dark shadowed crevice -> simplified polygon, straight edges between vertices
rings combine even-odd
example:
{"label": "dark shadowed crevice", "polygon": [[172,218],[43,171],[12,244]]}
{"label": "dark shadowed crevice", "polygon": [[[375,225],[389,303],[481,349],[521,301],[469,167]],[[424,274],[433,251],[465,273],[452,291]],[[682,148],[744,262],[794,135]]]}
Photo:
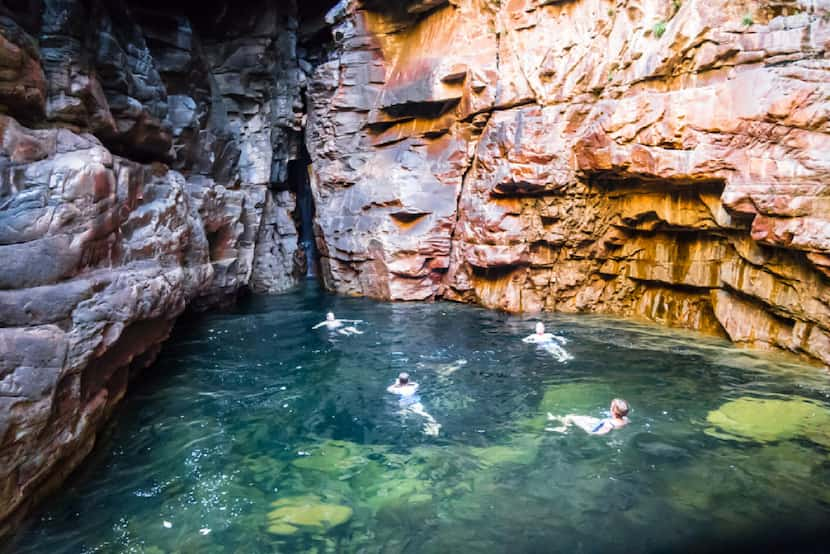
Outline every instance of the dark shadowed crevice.
{"label": "dark shadowed crevice", "polygon": [[298,240],[297,263],[300,274],[310,279],[316,278],[319,274],[319,253],[316,246],[316,239],[314,229],[314,221],[316,213],[315,205],[310,183],[309,173],[310,157],[304,145],[297,159],[288,162],[288,184],[296,199],[296,207],[293,214],[295,223],[298,230]]}

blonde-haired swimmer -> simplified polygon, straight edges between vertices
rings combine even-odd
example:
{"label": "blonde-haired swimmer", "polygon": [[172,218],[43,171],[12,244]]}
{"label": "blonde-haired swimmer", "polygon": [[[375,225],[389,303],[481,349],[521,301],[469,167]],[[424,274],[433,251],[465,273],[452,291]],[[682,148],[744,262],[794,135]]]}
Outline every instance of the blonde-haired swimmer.
{"label": "blonde-haired swimmer", "polygon": [[582,429],[587,433],[595,435],[603,435],[609,433],[613,430],[627,425],[629,422],[627,415],[630,410],[629,404],[624,400],[617,397],[611,401],[610,412],[612,417],[608,418],[600,419],[589,416],[577,415],[570,414],[565,416],[555,416],[548,413],[548,421],[559,421],[562,425],[558,427],[552,427],[546,428],[546,430],[564,433],[570,425],[574,425]]}

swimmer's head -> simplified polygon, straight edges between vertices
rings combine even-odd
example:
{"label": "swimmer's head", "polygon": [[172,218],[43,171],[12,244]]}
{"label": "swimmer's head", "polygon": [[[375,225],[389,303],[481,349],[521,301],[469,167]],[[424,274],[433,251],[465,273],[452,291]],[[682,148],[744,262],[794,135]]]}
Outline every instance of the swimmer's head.
{"label": "swimmer's head", "polygon": [[536,333],[539,334],[544,334],[545,330],[545,326],[542,322],[538,322],[535,327]]}
{"label": "swimmer's head", "polygon": [[622,399],[616,398],[612,400],[610,408],[611,413],[616,417],[625,417],[628,413],[630,408],[627,402]]}
{"label": "swimmer's head", "polygon": [[335,319],[335,315],[332,313],[334,312],[328,312],[326,316],[326,320],[329,321],[334,321]]}
{"label": "swimmer's head", "polygon": [[409,380],[409,374],[405,372],[401,372],[398,377],[398,384],[400,385],[404,385],[408,384]]}

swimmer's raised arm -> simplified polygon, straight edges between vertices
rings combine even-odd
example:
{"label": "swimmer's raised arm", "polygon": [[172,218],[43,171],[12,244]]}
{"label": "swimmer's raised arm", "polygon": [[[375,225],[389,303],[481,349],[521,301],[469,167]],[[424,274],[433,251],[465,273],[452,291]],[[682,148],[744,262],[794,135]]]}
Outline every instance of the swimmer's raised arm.
{"label": "swimmer's raised arm", "polygon": [[313,326],[312,329],[317,329],[327,324],[328,323],[327,321],[323,321]]}

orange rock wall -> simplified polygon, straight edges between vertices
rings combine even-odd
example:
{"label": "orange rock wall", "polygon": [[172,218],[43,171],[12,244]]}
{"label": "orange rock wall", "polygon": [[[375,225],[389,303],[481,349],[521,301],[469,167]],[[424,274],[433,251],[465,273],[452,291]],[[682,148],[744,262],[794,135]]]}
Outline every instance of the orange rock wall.
{"label": "orange rock wall", "polygon": [[830,5],[797,0],[772,2],[619,0],[507,1],[453,0],[438,7],[412,1],[393,14],[353,2],[333,28],[338,47],[310,80],[306,141],[311,155],[317,210],[317,233],[325,284],[339,292],[399,300],[447,298],[513,311],[551,310],[612,313],[724,334],[737,343],[781,348],[830,365]]}

